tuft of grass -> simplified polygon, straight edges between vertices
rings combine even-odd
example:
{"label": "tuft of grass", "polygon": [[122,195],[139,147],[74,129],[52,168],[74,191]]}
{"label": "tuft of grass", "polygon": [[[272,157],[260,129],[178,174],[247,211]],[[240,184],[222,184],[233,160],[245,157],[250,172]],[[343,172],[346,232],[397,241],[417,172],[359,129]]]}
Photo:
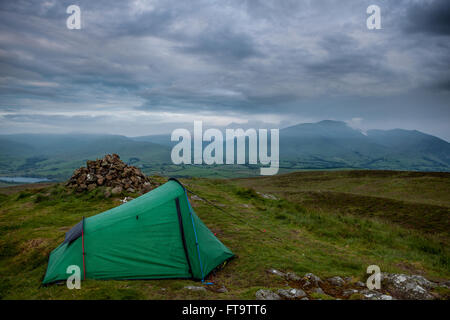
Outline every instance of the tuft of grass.
{"label": "tuft of grass", "polygon": [[242,198],[250,199],[259,198],[259,196],[254,189],[250,188],[248,188],[242,187],[244,188],[239,187],[237,189],[236,187],[235,194],[238,196]]}
{"label": "tuft of grass", "polygon": [[432,291],[437,294],[438,294],[441,300],[450,300],[450,289],[446,287],[437,287]]}
{"label": "tuft of grass", "polygon": [[[30,197],[34,194],[33,193],[25,191],[18,193],[17,197],[15,198],[18,200],[24,199],[28,197]],[[5,198],[8,196],[4,195]]]}
{"label": "tuft of grass", "polygon": [[323,294],[314,292],[310,294],[310,297],[316,300],[336,300],[335,298],[326,294]]}
{"label": "tuft of grass", "polygon": [[360,293],[354,293],[347,299],[352,300],[363,300],[365,297]]}

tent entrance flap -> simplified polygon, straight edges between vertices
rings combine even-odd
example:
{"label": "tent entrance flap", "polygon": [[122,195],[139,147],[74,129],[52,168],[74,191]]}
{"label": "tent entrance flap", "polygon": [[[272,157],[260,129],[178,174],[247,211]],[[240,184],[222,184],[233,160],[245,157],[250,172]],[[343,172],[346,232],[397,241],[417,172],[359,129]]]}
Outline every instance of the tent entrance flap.
{"label": "tent entrance flap", "polygon": [[175,198],[176,207],[178,219],[183,246],[184,251],[189,268],[189,273],[193,276],[191,264],[190,262],[189,255],[187,248],[183,225],[181,212],[179,198]]}
{"label": "tent entrance flap", "polygon": [[66,231],[65,238],[63,244],[67,243],[69,244],[76,240],[77,239],[82,235],[83,225],[83,223],[84,217],[83,220],[78,223],[67,232]]}

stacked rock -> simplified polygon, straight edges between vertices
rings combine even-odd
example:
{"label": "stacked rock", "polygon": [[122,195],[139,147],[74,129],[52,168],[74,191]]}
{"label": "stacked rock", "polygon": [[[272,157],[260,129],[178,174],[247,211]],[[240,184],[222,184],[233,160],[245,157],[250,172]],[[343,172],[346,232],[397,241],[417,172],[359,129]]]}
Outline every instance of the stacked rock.
{"label": "stacked rock", "polygon": [[131,193],[137,192],[146,193],[157,186],[137,168],[133,166],[130,166],[123,162],[117,154],[107,154],[104,158],[95,160],[88,160],[86,166],[75,170],[72,176],[67,183],[66,186],[76,189],[78,191],[82,191],[86,190],[90,191],[100,186],[111,187],[111,194],[119,194],[125,191]]}

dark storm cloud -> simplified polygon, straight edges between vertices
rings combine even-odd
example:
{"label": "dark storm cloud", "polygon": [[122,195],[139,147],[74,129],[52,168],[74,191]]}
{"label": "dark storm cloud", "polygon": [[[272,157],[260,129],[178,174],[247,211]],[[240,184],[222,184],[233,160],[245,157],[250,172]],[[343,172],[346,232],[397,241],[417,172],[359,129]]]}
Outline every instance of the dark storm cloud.
{"label": "dark storm cloud", "polygon": [[446,0],[435,0],[437,1],[427,2],[425,1],[416,3],[408,9],[405,22],[405,30],[408,32],[421,32],[425,33],[449,36],[450,34],[450,1]]}
{"label": "dark storm cloud", "polygon": [[450,76],[448,79],[444,79],[432,84],[431,87],[433,89],[440,91],[445,91],[450,92]]}
{"label": "dark storm cloud", "polygon": [[[0,2],[0,123],[4,132],[18,123],[50,130],[59,121],[69,128],[87,128],[95,122],[98,130],[125,130],[129,135],[145,117],[145,127],[162,129],[164,125],[156,126],[156,121],[172,117],[178,121],[198,115],[221,122],[246,119],[257,121],[291,123],[331,118],[341,120],[361,118],[367,126],[378,125],[386,113],[397,127],[412,125],[414,117],[423,119],[425,110],[430,120],[422,129],[431,129],[445,136],[450,136],[444,120],[448,120],[448,101],[450,60],[449,29],[449,1],[328,0],[316,1],[285,0],[279,1],[200,0],[184,2],[177,0],[120,1],[76,1],[82,11],[82,30],[66,29],[66,9],[73,1],[30,1],[18,0]],[[382,30],[369,31],[366,27],[366,7],[377,3],[382,9]],[[417,93],[428,99],[418,99]]]}
{"label": "dark storm cloud", "polygon": [[319,77],[334,78],[334,81],[347,74],[357,74],[375,76],[378,78],[392,78],[393,74],[388,67],[383,64],[384,56],[380,56],[375,50],[372,52],[366,49],[358,48],[359,44],[357,40],[345,34],[337,33],[324,36],[319,43],[321,48],[327,52],[327,57],[318,62],[311,63],[306,65],[308,73],[314,74]]}
{"label": "dark storm cloud", "polygon": [[182,51],[193,54],[211,56],[221,62],[233,60],[239,60],[254,56],[259,56],[260,54],[255,48],[250,37],[246,35],[237,33],[228,29],[225,29],[204,34],[196,41],[191,45],[189,45],[181,49]]}

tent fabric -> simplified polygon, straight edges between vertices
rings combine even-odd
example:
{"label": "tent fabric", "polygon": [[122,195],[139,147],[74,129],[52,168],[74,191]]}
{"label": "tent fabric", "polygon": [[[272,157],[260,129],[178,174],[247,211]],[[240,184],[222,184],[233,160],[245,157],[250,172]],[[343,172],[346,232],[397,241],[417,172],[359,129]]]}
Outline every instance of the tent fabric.
{"label": "tent fabric", "polygon": [[174,178],[163,185],[131,201],[99,214],[86,218],[69,231],[64,242],[51,252],[43,284],[48,284],[66,279],[71,275],[66,273],[67,267],[71,265],[79,265],[82,279],[144,279],[189,278],[201,280],[221,263],[235,255],[219,241],[195,213],[190,204],[184,187]]}
{"label": "tent fabric", "polygon": [[68,231],[65,235],[65,239],[63,243],[71,243],[82,235],[83,223],[83,221],[81,221],[78,223]]}

